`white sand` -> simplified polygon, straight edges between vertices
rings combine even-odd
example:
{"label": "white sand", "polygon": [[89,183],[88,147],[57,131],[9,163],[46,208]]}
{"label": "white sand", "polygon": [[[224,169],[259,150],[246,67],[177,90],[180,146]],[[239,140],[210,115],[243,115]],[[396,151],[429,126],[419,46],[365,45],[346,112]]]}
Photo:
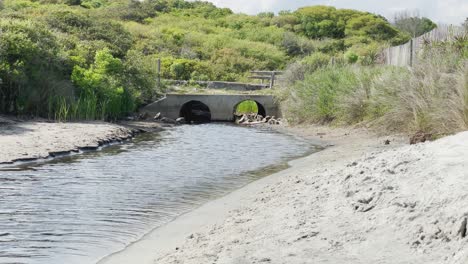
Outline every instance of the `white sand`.
{"label": "white sand", "polygon": [[131,129],[122,126],[101,122],[77,123],[66,123],[28,122],[14,122],[3,117],[0,121],[0,163],[12,162],[17,159],[42,158],[47,158],[50,152],[70,151],[85,147],[97,147],[100,140],[108,140],[118,138],[124,138],[130,135]]}
{"label": "white sand", "polygon": [[318,132],[325,131],[324,139],[337,145],[318,153],[291,163],[291,168],[253,183],[227,196],[207,204],[154,231],[128,248],[101,261],[106,264],[225,263],[239,264],[248,263],[432,263],[468,263],[468,240],[457,234],[464,218],[468,216],[468,132],[449,137],[430,143],[415,146],[403,145],[400,140],[384,147],[383,140],[358,130],[307,129],[296,129],[296,133],[314,135]]}

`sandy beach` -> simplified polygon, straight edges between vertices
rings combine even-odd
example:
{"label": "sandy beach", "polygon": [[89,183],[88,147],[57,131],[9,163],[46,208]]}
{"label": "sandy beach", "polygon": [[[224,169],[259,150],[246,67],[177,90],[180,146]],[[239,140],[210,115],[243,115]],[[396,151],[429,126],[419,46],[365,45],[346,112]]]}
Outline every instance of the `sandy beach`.
{"label": "sandy beach", "polygon": [[48,158],[68,154],[82,150],[95,150],[99,147],[107,144],[120,142],[124,140],[129,139],[141,131],[156,131],[161,128],[157,123],[150,123],[128,122],[120,124],[114,124],[103,122],[58,123],[51,123],[44,120],[39,120],[27,121],[4,117],[0,117],[0,164],[7,164],[19,161],[27,161]]}
{"label": "sandy beach", "polygon": [[[299,127],[286,129],[290,132],[330,146],[322,151],[290,163],[290,168],[255,182],[220,199],[211,202],[154,231],[121,252],[112,255],[102,260],[99,264],[152,263],[325,263],[467,263],[468,259],[466,232],[468,173],[468,131],[433,142],[410,146],[406,137],[380,137],[360,129],[333,129],[322,127]],[[390,145],[383,144],[390,139]]]}

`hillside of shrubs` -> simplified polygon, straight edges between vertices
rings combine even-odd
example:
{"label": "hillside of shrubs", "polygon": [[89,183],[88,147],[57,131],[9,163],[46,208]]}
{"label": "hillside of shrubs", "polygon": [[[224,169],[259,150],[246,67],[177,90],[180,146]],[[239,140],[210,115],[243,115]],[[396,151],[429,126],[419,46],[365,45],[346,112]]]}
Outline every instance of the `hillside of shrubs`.
{"label": "hillside of shrubs", "polygon": [[[373,65],[379,59],[377,55],[383,47],[405,43],[410,39],[411,34],[394,26],[381,16],[360,11],[321,6],[304,7],[294,11],[285,11],[278,13],[261,13],[255,16],[233,13],[230,9],[218,8],[209,2],[174,0],[41,0],[2,0],[0,4],[0,113],[24,116],[39,116],[61,121],[72,120],[115,120],[125,116],[141,105],[160,97],[166,91],[157,82],[157,59],[161,60],[161,78],[171,80],[204,80],[247,81],[250,70],[280,70],[300,64],[309,66],[301,68],[303,74],[326,71],[326,66],[331,61],[346,64]],[[295,84],[290,87],[301,87]]]}

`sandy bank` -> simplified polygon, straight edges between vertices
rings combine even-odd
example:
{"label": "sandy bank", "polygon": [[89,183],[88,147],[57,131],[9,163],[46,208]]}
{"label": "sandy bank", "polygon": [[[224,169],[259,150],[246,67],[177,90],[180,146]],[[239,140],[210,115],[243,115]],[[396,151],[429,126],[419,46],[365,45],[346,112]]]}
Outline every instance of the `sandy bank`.
{"label": "sandy bank", "polygon": [[380,138],[359,130],[334,130],[310,127],[293,129],[296,133],[316,139],[320,137],[336,146],[291,163],[291,168],[251,184],[227,196],[207,204],[154,231],[126,249],[103,260],[100,264],[199,263],[468,263],[468,240],[463,237],[465,224],[463,220],[468,216],[468,132],[463,133],[434,142],[411,146],[395,137],[389,146],[382,143],[388,138]]}
{"label": "sandy bank", "polygon": [[24,161],[47,158],[70,153],[80,150],[93,150],[104,144],[121,141],[133,137],[139,129],[155,130],[155,124],[149,125],[137,123],[126,123],[122,125],[113,124],[102,122],[60,123],[52,123],[40,121],[28,121],[14,120],[10,118],[0,117],[0,163],[11,163],[17,161]]}

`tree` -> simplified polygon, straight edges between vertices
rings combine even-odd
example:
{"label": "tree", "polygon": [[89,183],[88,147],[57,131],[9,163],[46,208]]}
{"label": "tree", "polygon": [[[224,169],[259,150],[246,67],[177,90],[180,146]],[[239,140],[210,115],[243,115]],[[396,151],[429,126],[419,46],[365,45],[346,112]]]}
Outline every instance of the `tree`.
{"label": "tree", "polygon": [[257,15],[257,16],[261,18],[268,18],[270,19],[274,17],[276,15],[272,12],[262,12]]}
{"label": "tree", "polygon": [[310,38],[316,39],[325,38],[344,38],[344,28],[338,24],[338,20],[336,15],[336,8],[327,6],[314,6],[312,7],[308,7],[302,8],[296,11],[296,15],[299,17],[301,26],[300,25],[299,31],[306,36]]}
{"label": "tree", "polygon": [[56,42],[56,38],[40,23],[29,21],[22,21],[14,19],[0,20],[0,78],[2,82],[0,85],[0,112],[13,113],[26,113],[29,111],[40,112],[43,108],[49,96],[54,93],[52,82],[57,78],[65,78],[64,73],[66,69],[62,68],[63,63],[58,55],[58,46]]}
{"label": "tree", "polygon": [[425,17],[420,17],[416,11],[413,15],[407,11],[395,15],[394,23],[396,27],[400,30],[408,33],[414,38],[422,35],[433,30],[437,26],[434,22],[429,19]]}

